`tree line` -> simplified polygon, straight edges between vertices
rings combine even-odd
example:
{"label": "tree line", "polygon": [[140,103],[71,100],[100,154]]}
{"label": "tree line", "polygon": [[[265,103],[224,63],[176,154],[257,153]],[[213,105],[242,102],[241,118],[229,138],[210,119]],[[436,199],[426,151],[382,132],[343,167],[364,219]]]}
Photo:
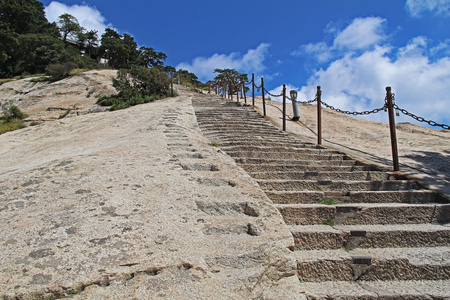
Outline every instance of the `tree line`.
{"label": "tree line", "polygon": [[101,57],[108,61],[108,66],[114,69],[129,69],[133,66],[141,66],[147,68],[156,68],[166,73],[170,76],[178,77],[183,83],[187,82],[194,85],[201,84],[195,75],[185,70],[176,70],[172,67],[163,65],[168,55],[146,46],[138,46],[132,35],[126,33],[122,35],[109,27],[99,38],[97,30],[87,30],[81,26],[75,17],[66,13],[61,15],[56,22],[49,22],[46,18],[43,4],[37,0],[0,0],[0,77],[5,78],[26,74],[44,73],[50,65],[70,63],[73,67],[91,69],[101,67],[98,63]]}

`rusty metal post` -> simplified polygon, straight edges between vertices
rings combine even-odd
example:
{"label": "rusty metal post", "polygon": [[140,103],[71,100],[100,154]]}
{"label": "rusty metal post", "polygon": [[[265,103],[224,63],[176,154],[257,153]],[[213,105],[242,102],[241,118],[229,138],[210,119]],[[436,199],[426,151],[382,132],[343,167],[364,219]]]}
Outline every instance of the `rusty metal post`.
{"label": "rusty metal post", "polygon": [[246,82],[242,81],[242,85],[244,97],[244,103],[247,104],[246,94],[245,87],[246,89],[245,83]]}
{"label": "rusty metal post", "polygon": [[252,105],[254,108],[255,104],[255,93],[254,89],[255,87],[254,80],[254,73],[252,73]]}
{"label": "rusty metal post", "polygon": [[283,89],[282,93],[283,97],[283,131],[286,131],[286,84],[283,84]]}
{"label": "rusty metal post", "polygon": [[239,88],[239,83],[237,82],[235,87],[236,91],[236,94],[237,102],[240,102],[239,94],[240,86]]}
{"label": "rusty metal post", "polygon": [[261,84],[262,94],[263,110],[263,115],[265,118],[266,114],[266,107],[265,102],[264,87],[264,81],[262,77],[261,79]]}
{"label": "rusty metal post", "polygon": [[321,114],[321,87],[319,86],[317,86],[317,95],[316,93],[317,101],[317,122],[318,130],[317,134],[318,138],[318,145],[321,145],[322,143],[322,133]]}
{"label": "rusty metal post", "polygon": [[398,156],[397,141],[396,134],[395,121],[393,104],[393,96],[391,92],[391,87],[386,87],[386,96],[388,113],[390,129],[391,144],[393,160],[393,164],[394,172],[398,172],[399,170],[399,163]]}

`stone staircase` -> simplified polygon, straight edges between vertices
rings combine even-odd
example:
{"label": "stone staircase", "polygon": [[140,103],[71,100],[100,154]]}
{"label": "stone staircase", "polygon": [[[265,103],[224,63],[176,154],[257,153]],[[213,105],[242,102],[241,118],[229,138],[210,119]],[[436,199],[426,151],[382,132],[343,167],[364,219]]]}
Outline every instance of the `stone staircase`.
{"label": "stone staircase", "polygon": [[199,126],[204,135],[217,144],[256,180],[281,213],[295,240],[295,245],[292,250],[297,260],[298,276],[302,290],[309,299],[450,299],[450,225],[450,206],[448,199],[436,192],[424,189],[419,183],[401,175],[388,172],[373,165],[364,164],[342,153],[299,140],[276,128],[251,108],[227,101],[217,96],[199,96],[192,99]]}

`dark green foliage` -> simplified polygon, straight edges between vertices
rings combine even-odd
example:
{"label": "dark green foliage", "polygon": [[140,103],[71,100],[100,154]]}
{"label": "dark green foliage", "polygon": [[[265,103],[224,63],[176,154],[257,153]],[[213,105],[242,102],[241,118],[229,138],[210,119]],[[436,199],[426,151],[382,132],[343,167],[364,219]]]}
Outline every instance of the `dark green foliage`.
{"label": "dark green foliage", "polygon": [[78,33],[77,40],[78,38],[78,44],[81,50],[85,51],[85,54],[89,57],[95,56],[97,52],[98,42],[98,37],[97,33],[99,33],[95,30],[90,30],[92,31],[84,32],[82,31]]}
{"label": "dark green foliage", "polygon": [[3,115],[0,119],[0,134],[6,133],[7,132],[12,131],[26,127],[25,123],[24,125],[22,121],[22,120],[29,116],[20,111],[20,109],[10,103],[7,102],[2,105],[2,109]]}
{"label": "dark green foliage", "polygon": [[[144,66],[150,68],[154,67],[161,68],[163,67],[164,63],[164,62],[167,58],[166,54],[165,54],[161,52],[157,52],[152,48],[143,46],[139,48],[138,65]],[[174,72],[175,72],[175,68],[172,67]]]}
{"label": "dark green foliage", "polygon": [[[233,69],[215,69],[214,72],[219,74],[215,78],[215,83],[213,84],[222,88],[227,89],[227,92],[232,94],[237,93],[241,90],[242,84],[243,82],[247,82],[248,78],[247,74],[240,73]],[[245,89],[248,90],[248,88]]]}
{"label": "dark green foliage", "polygon": [[75,37],[80,33],[83,31],[81,26],[79,24],[77,19],[73,16],[69,14],[66,13],[59,16],[58,21],[58,27],[61,33],[62,33],[63,41],[67,41],[67,37]]}
{"label": "dark green foliage", "polygon": [[0,22],[0,42],[1,40],[0,47],[0,63],[3,64],[9,59],[11,58],[11,53],[19,46],[18,35],[5,24]]}
{"label": "dark green foliage", "polygon": [[101,38],[101,45],[99,49],[99,54],[104,58],[109,60],[109,65],[113,68],[123,68],[127,67],[127,61],[129,49],[127,44],[123,41],[121,36],[115,31],[109,28],[107,28]]}
{"label": "dark green foliage", "polygon": [[149,69],[141,66],[134,66],[129,70],[121,69],[118,73],[117,78],[113,80],[113,85],[119,92],[119,94],[126,96],[134,96],[138,95],[143,96],[150,96],[152,95],[163,96],[167,95],[169,88],[170,81],[167,74],[156,68]]}
{"label": "dark green foliage", "polygon": [[113,85],[119,93],[118,95],[109,97],[101,97],[97,102],[97,104],[105,106],[111,106],[111,110],[123,109],[134,105],[147,103],[170,96],[169,84],[170,84],[169,78],[166,73],[156,68],[149,69],[141,66],[132,66],[131,70],[121,69],[118,73],[117,78],[113,79]]}
{"label": "dark green foliage", "polygon": [[198,81],[198,77],[195,74],[188,71],[187,70],[179,69],[174,75],[175,78],[179,78],[181,82],[181,84],[188,84],[194,86],[201,84],[201,83],[202,82]]}
{"label": "dark green foliage", "polygon": [[67,63],[59,64],[53,64],[49,65],[46,69],[46,75],[50,76],[50,81],[55,81],[60,80],[68,76],[69,76],[70,72],[76,67],[74,63],[72,62],[65,62]]}
{"label": "dark green foliage", "polygon": [[42,72],[48,64],[58,61],[64,48],[64,44],[59,39],[58,29],[54,23],[49,23],[45,17],[44,7],[42,3],[36,0],[0,0],[0,77],[10,77],[21,74],[24,72],[33,73]]}
{"label": "dark green foliage", "polygon": [[55,25],[48,22],[45,16],[44,7],[42,2],[35,0],[0,0],[0,22],[7,26],[9,29],[18,34],[27,34],[31,33],[48,34],[57,37],[58,35]]}
{"label": "dark green foliage", "polygon": [[14,120],[20,120],[24,119],[29,115],[27,115],[20,111],[20,109],[15,106],[11,106],[9,109],[9,112],[7,116],[6,117],[6,121],[9,122],[13,121]]}
{"label": "dark green foliage", "polygon": [[14,75],[24,73],[22,72],[27,72],[31,74],[42,73],[44,72],[46,67],[50,64],[58,62],[66,54],[65,52],[64,43],[60,40],[44,34],[22,34],[19,38],[20,49],[17,49],[13,54],[13,58],[12,63],[16,62],[15,65],[11,66],[11,70]]}

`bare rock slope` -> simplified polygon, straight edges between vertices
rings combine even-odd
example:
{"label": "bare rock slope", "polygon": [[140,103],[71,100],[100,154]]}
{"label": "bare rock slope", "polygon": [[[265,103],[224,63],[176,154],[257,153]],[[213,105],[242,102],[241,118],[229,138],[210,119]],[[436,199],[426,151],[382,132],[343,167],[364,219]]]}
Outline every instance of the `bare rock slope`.
{"label": "bare rock slope", "polygon": [[27,120],[32,121],[43,121],[56,119],[68,109],[73,114],[83,114],[98,109],[94,104],[99,97],[106,96],[117,93],[112,84],[112,79],[116,74],[116,70],[93,70],[52,83],[46,82],[33,82],[31,78],[12,81],[0,85],[0,102],[10,101],[29,116]]}
{"label": "bare rock slope", "polygon": [[[55,120],[0,136],[0,296],[26,298],[72,296],[76,299],[152,299],[158,297],[169,299],[301,299],[305,297],[304,287],[299,284],[296,256],[290,251],[295,247],[294,239],[281,214],[257,183],[230,157],[204,136],[199,128],[192,103],[195,93],[178,86],[180,96],[120,111],[91,114],[97,96],[116,93],[110,84],[114,71],[93,71],[52,84],[34,83],[24,80],[0,85],[2,100],[11,100],[33,120]],[[401,162],[410,154],[409,170],[436,188],[447,192],[449,176],[449,133],[401,123],[400,150],[408,149]],[[390,149],[384,140],[388,131],[385,124],[350,118],[326,111],[330,126],[324,125],[324,136],[334,142],[327,144],[373,163],[386,164]],[[313,108],[304,106],[301,122],[288,124],[288,132],[313,141],[315,137],[309,129],[315,125]],[[279,125],[279,111],[269,105],[269,119]],[[73,109],[73,114],[58,121],[59,109]],[[417,159],[432,152],[433,163]]]}
{"label": "bare rock slope", "polygon": [[125,298],[150,299],[161,297],[168,299],[246,299],[256,297],[298,299],[295,259],[288,249],[294,242],[279,213],[255,182],[227,156],[199,133],[189,91],[180,89],[181,96],[120,111],[85,115],[58,120],[1,135],[0,202],[0,295],[25,297],[77,295],[78,299],[121,299]]}

